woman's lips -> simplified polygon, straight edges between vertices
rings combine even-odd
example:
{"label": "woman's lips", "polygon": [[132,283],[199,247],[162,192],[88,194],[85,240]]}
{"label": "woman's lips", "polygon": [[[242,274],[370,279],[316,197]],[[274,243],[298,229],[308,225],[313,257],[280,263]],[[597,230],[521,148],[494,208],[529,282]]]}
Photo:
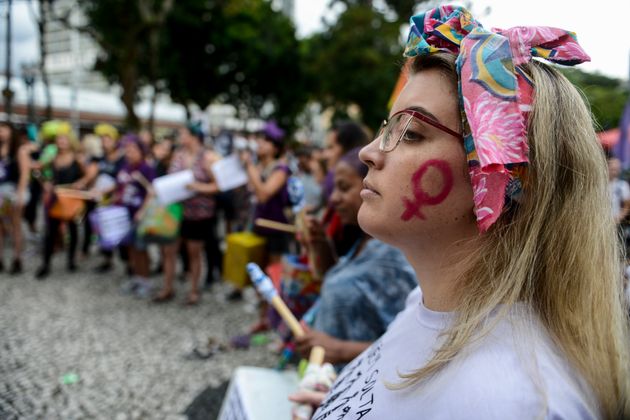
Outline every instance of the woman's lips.
{"label": "woman's lips", "polygon": [[380,195],[378,191],[371,185],[369,181],[365,180],[363,182],[363,188],[360,194],[363,199],[369,198],[371,197]]}

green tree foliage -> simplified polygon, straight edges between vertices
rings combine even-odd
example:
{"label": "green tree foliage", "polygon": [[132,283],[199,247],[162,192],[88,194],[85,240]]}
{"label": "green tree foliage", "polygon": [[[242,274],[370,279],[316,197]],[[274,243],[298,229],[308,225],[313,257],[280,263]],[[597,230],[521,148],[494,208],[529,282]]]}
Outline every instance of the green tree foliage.
{"label": "green tree foliage", "polygon": [[598,125],[598,130],[605,130],[617,127],[623,111],[624,107],[628,100],[630,94],[627,82],[612,78],[596,73],[588,73],[575,68],[561,70],[569,80],[583,91],[590,105],[592,113]]}
{"label": "green tree foliage", "polygon": [[167,91],[174,101],[187,106],[193,103],[203,109],[215,100],[236,106],[242,117],[276,118],[282,126],[290,129],[307,100],[307,90],[304,85],[301,51],[292,22],[286,17],[273,9],[268,0],[101,0],[83,0],[79,3],[89,23],[78,30],[89,33],[103,49],[95,67],[111,82],[122,86],[121,98],[127,110],[127,125],[134,129],[140,125],[133,108],[140,88],[149,84],[157,91]]}
{"label": "green tree foliage", "polygon": [[[91,35],[101,48],[101,53],[95,66],[110,82],[119,84],[122,88],[121,99],[127,111],[126,126],[134,129],[139,127],[139,120],[134,109],[140,87],[148,82],[155,84],[158,76],[159,56],[159,36],[161,28],[173,5],[173,0],[83,0],[78,3],[89,22],[85,26],[75,28]],[[72,26],[70,19],[70,10],[65,15],[57,17],[68,26]]]}
{"label": "green tree foliage", "polygon": [[361,4],[349,5],[337,21],[323,32],[315,35],[306,41],[304,46],[309,62],[309,77],[314,89],[314,99],[335,110],[336,116],[345,116],[347,110],[350,105],[356,105],[360,108],[361,120],[374,130],[387,114],[387,103],[394,87],[400,70],[402,48],[398,23],[388,21],[383,14],[377,11],[369,5]]}
{"label": "green tree foliage", "polygon": [[[419,4],[423,3],[423,1],[413,0],[383,0],[382,3],[394,13],[396,22],[400,23],[404,23],[408,21],[409,17],[413,14],[415,7]],[[337,3],[343,4],[347,7],[360,6],[373,8],[375,5],[373,0],[330,0],[331,7]]]}
{"label": "green tree foliage", "polygon": [[165,75],[168,90],[175,101],[185,104],[192,102],[203,108],[215,100],[236,106],[242,117],[276,118],[284,127],[291,128],[297,115],[306,104],[307,92],[303,83],[303,62],[294,26],[288,18],[272,9],[269,2],[260,0],[212,1],[198,0],[179,1],[167,25],[168,34],[165,49],[168,53]]}

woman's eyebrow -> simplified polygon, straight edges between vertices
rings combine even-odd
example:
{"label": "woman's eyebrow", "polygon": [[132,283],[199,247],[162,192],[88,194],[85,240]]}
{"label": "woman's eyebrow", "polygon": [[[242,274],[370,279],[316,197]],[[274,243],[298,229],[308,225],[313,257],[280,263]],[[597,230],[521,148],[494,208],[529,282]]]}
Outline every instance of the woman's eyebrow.
{"label": "woman's eyebrow", "polygon": [[420,106],[415,106],[411,107],[405,108],[407,110],[411,110],[422,114],[432,119],[432,120],[441,124],[440,120],[433,114],[425,108]]}

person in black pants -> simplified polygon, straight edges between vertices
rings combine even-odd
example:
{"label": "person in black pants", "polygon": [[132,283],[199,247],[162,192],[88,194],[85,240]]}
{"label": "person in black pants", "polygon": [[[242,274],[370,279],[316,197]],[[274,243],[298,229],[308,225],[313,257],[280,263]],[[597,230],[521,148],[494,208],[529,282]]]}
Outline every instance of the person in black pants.
{"label": "person in black pants", "polygon": [[[48,210],[53,199],[54,186],[73,184],[83,176],[83,169],[79,163],[76,151],[76,141],[72,136],[71,129],[68,123],[67,127],[63,125],[56,137],[57,154],[51,164],[52,174],[52,179],[44,182],[45,202],[49,203]],[[46,233],[45,236],[43,254],[43,261],[36,274],[37,279],[45,279],[50,273],[50,265],[57,237],[61,226],[64,221],[50,216],[50,213],[47,217]],[[68,271],[72,272],[76,271],[75,256],[78,239],[77,234],[77,224],[73,221],[65,221],[70,238],[67,256],[67,267]]]}

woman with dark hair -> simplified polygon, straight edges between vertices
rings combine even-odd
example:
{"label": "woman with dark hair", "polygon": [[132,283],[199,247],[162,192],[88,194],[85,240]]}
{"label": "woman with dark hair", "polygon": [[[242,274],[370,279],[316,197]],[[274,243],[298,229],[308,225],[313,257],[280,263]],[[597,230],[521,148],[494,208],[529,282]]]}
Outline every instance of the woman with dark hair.
{"label": "woman with dark hair", "polygon": [[348,121],[344,121],[335,125],[326,138],[326,146],[323,152],[323,156],[328,166],[328,171],[326,174],[323,185],[324,191],[324,196],[328,206],[323,216],[323,222],[328,236],[334,243],[335,252],[339,255],[344,255],[350,248],[360,234],[360,229],[354,225],[344,225],[334,210],[334,208],[329,201],[334,187],[334,170],[340,158],[351,150],[357,147],[361,147],[368,143],[368,135],[364,128],[356,122]]}
{"label": "woman with dark hair", "polygon": [[[179,142],[181,147],[174,153],[168,172],[173,173],[185,170],[192,170],[194,177],[194,182],[187,186],[196,195],[182,202],[184,211],[180,229],[180,240],[172,244],[164,245],[163,252],[163,261],[164,283],[162,289],[152,300],[157,303],[172,300],[175,295],[174,282],[176,258],[179,247],[183,244],[186,248],[191,289],[184,303],[188,305],[196,305],[200,299],[199,285],[202,269],[202,256],[205,244],[214,244],[214,252],[219,253],[216,230],[215,201],[213,196],[218,191],[210,170],[207,164],[209,152],[203,146],[203,134],[198,126],[191,124],[179,130]],[[212,271],[215,267],[208,265],[207,270]]]}
{"label": "woman with dark hair", "polygon": [[[13,259],[9,273],[14,274],[21,273],[22,269],[21,255],[23,250],[23,235],[21,220],[25,206],[29,200],[30,158],[28,145],[27,134],[25,130],[14,130],[10,123],[0,121],[0,212],[6,212],[6,214],[0,215],[0,256],[4,249],[5,226],[2,222],[1,216],[5,216],[9,222],[11,238],[13,243]],[[4,262],[0,257],[0,272],[4,270]]]}
{"label": "woman with dark hair", "polygon": [[127,247],[129,264],[133,277],[122,285],[121,289],[122,293],[132,293],[141,298],[148,298],[152,290],[152,286],[148,279],[149,275],[149,257],[147,251],[147,245],[143,239],[136,234],[136,226],[141,218],[149,196],[150,184],[155,177],[155,170],[147,161],[148,149],[138,135],[133,134],[126,134],[120,140],[124,153],[124,161],[116,176],[116,187],[114,195],[114,203],[127,208],[133,227],[128,239]]}
{"label": "woman with dark hair", "polygon": [[356,122],[350,121],[343,121],[334,125],[332,129],[328,132],[325,142],[325,148],[323,152],[323,156],[326,161],[328,167],[328,171],[324,183],[324,192],[326,200],[328,200],[334,188],[334,170],[339,159],[345,154],[356,147],[360,147],[368,143],[369,139],[368,135],[364,128]]}
{"label": "woman with dark hair", "polygon": [[[326,268],[319,299],[302,318],[311,323],[302,337],[296,337],[296,349],[307,358],[313,346],[324,347],[326,361],[341,367],[352,360],[383,334],[398,312],[403,309],[406,297],[416,284],[414,272],[402,253],[392,246],[373,238],[361,230],[348,252],[335,258],[334,265]],[[360,195],[368,168],[359,158],[359,148],[355,148],[341,157],[335,168],[335,181],[331,202],[344,225],[358,226],[357,214],[362,203]],[[309,243],[319,257],[324,257],[322,250],[331,247],[316,219],[309,219]]]}
{"label": "woman with dark hair", "polygon": [[[288,166],[281,158],[284,152],[284,131],[277,126],[275,122],[268,122],[257,139],[257,152],[258,162],[254,164],[250,152],[241,152],[241,158],[245,166],[249,181],[249,185],[257,201],[254,210],[254,217],[267,219],[283,223],[288,223],[284,209],[290,205],[286,185],[291,172]],[[266,247],[268,254],[268,263],[275,263],[280,261],[282,254],[288,251],[289,238],[287,234],[270,229],[256,226],[253,231],[267,240]]]}

